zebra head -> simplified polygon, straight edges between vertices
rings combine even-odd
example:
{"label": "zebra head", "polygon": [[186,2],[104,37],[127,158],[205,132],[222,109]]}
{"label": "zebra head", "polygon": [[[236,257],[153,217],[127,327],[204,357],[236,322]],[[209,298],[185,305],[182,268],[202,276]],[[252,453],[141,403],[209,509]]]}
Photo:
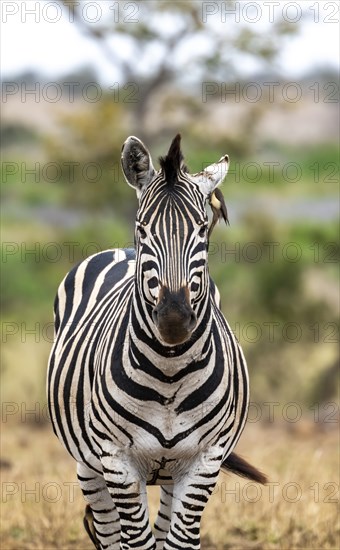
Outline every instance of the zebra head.
{"label": "zebra head", "polygon": [[166,156],[160,158],[160,171],[155,170],[148,150],[140,140],[132,136],[127,139],[123,145],[121,158],[123,171],[128,184],[135,188],[139,202],[136,224],[136,282],[141,299],[141,303],[150,322],[154,324],[157,330],[153,331],[162,343],[168,345],[178,345],[189,339],[201,316],[204,306],[209,298],[209,280],[207,259],[208,237],[208,218],[205,206],[206,200],[210,199],[216,187],[224,178],[228,170],[228,156],[224,156],[216,163],[209,166],[198,174],[189,174],[184,162],[180,147],[180,134],[173,140]]}

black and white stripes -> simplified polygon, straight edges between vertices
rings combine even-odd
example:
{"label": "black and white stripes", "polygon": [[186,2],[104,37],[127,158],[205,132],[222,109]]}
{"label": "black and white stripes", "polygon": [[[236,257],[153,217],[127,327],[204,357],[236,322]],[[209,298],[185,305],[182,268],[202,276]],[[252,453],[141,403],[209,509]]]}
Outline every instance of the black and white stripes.
{"label": "black and white stripes", "polygon": [[[199,174],[189,175],[182,162],[178,135],[161,163],[161,171],[155,172],[148,150],[138,139],[131,136],[123,146],[122,165],[128,183],[136,188],[139,202],[136,224],[136,250],[110,250],[94,255],[74,268],[60,285],[55,304],[55,341],[49,361],[48,394],[50,413],[55,433],[78,464],[78,478],[87,504],[84,524],[97,549],[200,549],[199,527],[201,515],[221,469],[228,466],[228,457],[235,446],[246,421],[248,401],[248,382],[246,365],[240,348],[220,310],[218,292],[208,273],[207,256],[208,220],[204,205],[227,172],[228,163],[225,157]],[[149,524],[146,484],[160,484],[162,488],[160,508],[153,533]]]}

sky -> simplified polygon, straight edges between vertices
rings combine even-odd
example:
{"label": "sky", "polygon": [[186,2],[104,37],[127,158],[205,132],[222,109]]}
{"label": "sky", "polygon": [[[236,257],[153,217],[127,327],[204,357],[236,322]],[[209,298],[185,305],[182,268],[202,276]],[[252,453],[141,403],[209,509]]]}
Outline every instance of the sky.
{"label": "sky", "polygon": [[[27,71],[32,71],[54,78],[67,74],[84,66],[92,66],[95,70],[102,82],[112,82],[118,76],[114,68],[105,58],[92,39],[86,37],[72,20],[72,12],[61,15],[56,2],[45,0],[1,1],[1,71],[3,80]],[[339,2],[313,1],[288,2],[284,0],[280,2],[248,2],[244,0],[236,2],[238,12],[230,16],[237,22],[248,24],[253,29],[256,23],[257,28],[270,29],[270,19],[286,21],[293,25],[298,21],[300,25],[299,35],[288,40],[278,60],[282,73],[291,77],[302,76],[316,68],[339,69]],[[110,0],[94,2],[82,0],[83,15],[85,19],[95,25],[96,20],[103,22],[108,14],[127,25],[130,19],[134,22],[135,13],[139,8],[137,2],[122,2],[118,9],[118,3]],[[220,24],[223,19],[216,2],[202,2],[202,17],[211,24]],[[252,64],[244,67],[245,73],[252,70]],[[301,15],[302,6],[305,12]]]}

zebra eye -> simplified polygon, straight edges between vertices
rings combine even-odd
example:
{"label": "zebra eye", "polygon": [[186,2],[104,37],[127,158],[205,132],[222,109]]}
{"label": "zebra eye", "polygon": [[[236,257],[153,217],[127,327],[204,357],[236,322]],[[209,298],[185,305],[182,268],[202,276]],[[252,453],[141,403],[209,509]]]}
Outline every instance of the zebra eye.
{"label": "zebra eye", "polygon": [[137,230],[139,235],[142,239],[146,238],[147,235],[145,230],[142,226],[138,225],[140,226],[137,226]]}
{"label": "zebra eye", "polygon": [[206,234],[207,225],[205,224],[201,226],[198,233],[199,237],[203,238],[207,235]]}
{"label": "zebra eye", "polygon": [[150,279],[149,278],[148,285],[150,289],[154,289],[158,287],[158,280],[155,276]]}
{"label": "zebra eye", "polygon": [[199,284],[195,282],[191,283],[191,291],[193,292],[197,292],[199,289]]}

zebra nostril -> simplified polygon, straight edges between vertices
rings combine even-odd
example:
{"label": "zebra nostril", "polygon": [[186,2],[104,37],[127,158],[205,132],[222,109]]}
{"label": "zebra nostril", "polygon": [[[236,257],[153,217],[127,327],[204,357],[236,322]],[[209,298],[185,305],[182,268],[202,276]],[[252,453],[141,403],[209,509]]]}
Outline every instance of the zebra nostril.
{"label": "zebra nostril", "polygon": [[158,322],[158,312],[157,308],[154,308],[153,312],[152,310],[152,317],[153,321],[157,326]]}
{"label": "zebra nostril", "polygon": [[193,330],[197,322],[197,317],[195,313],[196,312],[192,312],[190,316],[190,318],[188,328],[189,330]]}

